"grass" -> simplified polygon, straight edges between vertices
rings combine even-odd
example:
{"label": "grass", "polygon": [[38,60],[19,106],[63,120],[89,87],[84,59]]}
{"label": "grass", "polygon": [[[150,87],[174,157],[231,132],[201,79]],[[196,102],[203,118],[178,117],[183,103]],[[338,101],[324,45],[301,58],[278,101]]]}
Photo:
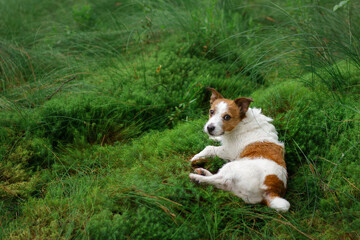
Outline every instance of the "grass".
{"label": "grass", "polygon": [[[338,1],[215,1],[111,1],[64,1],[60,3],[44,0],[0,1],[0,239],[249,239],[358,239],[360,226],[359,181],[359,77],[359,4],[354,1],[343,2],[335,12]],[[211,186],[198,186],[189,181],[188,175],[192,170],[188,160],[207,145],[213,144],[202,131],[208,106],[209,93],[205,90],[206,85],[214,87],[227,97],[251,96],[254,100],[253,106],[261,107],[265,114],[273,118],[280,137],[286,146],[286,158],[289,175],[287,198],[291,204],[290,213],[280,214],[262,205],[247,205],[230,193],[217,190]],[[224,163],[219,158],[203,165],[215,173]]]}

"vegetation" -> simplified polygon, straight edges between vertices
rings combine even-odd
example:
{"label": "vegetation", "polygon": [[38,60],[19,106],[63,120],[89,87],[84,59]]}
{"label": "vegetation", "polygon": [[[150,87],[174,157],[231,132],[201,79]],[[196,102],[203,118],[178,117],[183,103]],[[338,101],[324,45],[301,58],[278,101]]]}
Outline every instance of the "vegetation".
{"label": "vegetation", "polygon": [[[360,100],[360,4],[355,1],[271,1],[203,0],[198,1],[68,0],[60,1],[40,0],[0,1],[0,238],[9,239],[300,239],[358,239],[360,230]],[[289,175],[287,198],[291,204],[290,212],[281,214],[261,205],[247,205],[230,193],[215,189],[211,186],[198,186],[189,181],[188,175],[192,170],[188,160],[207,145],[213,144],[201,130],[207,115],[209,97],[205,86],[215,87],[226,97],[250,96],[254,98],[253,106],[262,108],[265,114],[272,117],[281,139],[286,145],[286,158]],[[222,159],[205,163],[206,168],[214,172],[223,165]]]}

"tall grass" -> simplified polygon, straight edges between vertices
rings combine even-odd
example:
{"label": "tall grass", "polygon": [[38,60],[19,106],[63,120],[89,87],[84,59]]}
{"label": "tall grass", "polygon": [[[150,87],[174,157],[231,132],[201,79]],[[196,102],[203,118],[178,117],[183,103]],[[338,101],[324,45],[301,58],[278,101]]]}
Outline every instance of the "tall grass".
{"label": "tall grass", "polygon": [[[248,238],[261,239],[274,238],[317,239],[358,238],[359,188],[359,131],[358,77],[359,73],[358,4],[352,0],[334,12],[333,7],[340,2],[264,1],[124,1],[65,1],[59,2],[26,0],[9,2],[0,0],[0,76],[1,80],[0,123],[0,238],[16,238],[167,239],[231,239]],[[210,186],[196,186],[188,180],[189,166],[188,159],[206,145],[212,144],[201,131],[208,105],[208,95],[204,87],[209,85],[216,88],[226,97],[253,96],[255,107],[261,107],[266,115],[273,117],[281,139],[285,142],[289,181],[287,199],[293,204],[289,213],[281,215],[261,205],[246,205],[230,193],[219,191]],[[211,171],[216,171],[224,164],[220,158],[203,165]]]}

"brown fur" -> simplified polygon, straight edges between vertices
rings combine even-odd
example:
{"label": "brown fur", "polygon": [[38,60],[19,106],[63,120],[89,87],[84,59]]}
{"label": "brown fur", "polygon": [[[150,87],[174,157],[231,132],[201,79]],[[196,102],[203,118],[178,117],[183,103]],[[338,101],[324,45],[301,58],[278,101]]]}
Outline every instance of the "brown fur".
{"label": "brown fur", "polygon": [[267,175],[264,181],[264,186],[265,184],[268,188],[265,190],[265,194],[267,197],[261,202],[266,205],[269,206],[270,202],[269,200],[274,198],[277,197],[281,197],[285,195],[286,188],[285,187],[283,182],[275,175]]}
{"label": "brown fur", "polygon": [[221,102],[225,102],[228,106],[228,112],[225,113],[221,116],[224,117],[225,115],[229,115],[231,118],[229,121],[223,120],[224,123],[223,128],[224,131],[229,131],[233,130],[242,119],[240,114],[240,110],[238,106],[235,104],[233,100],[226,99],[222,98],[223,99],[219,99],[215,100],[211,107],[211,110],[215,110],[215,106],[219,103]]}
{"label": "brown fur", "polygon": [[234,100],[225,99],[218,91],[213,88],[207,87],[208,90],[212,92],[210,99],[211,110],[215,110],[215,106],[220,102],[222,101],[228,104],[228,112],[223,114],[222,118],[223,117],[228,114],[232,118],[228,121],[224,120],[224,131],[231,131],[242,119],[246,117],[246,113],[248,110],[250,103],[254,101],[253,100],[252,98],[246,98],[244,97],[238,98]]}
{"label": "brown fur", "polygon": [[[238,99],[234,100],[231,100],[223,98],[216,98],[213,102],[211,106],[211,110],[215,110],[215,106],[219,103],[221,102],[225,102],[228,106],[228,112],[225,113],[221,116],[223,117],[228,114],[231,118],[229,121],[223,120],[224,124],[223,126],[223,130],[229,132],[233,130],[238,124],[240,121],[246,117],[245,114],[248,109],[248,107],[247,103],[250,104],[250,100],[247,98],[240,98],[243,99],[242,101]],[[235,101],[238,100],[237,102]]]}
{"label": "brown fur", "polygon": [[253,100],[254,99],[250,98],[240,97],[242,98],[238,98],[234,100],[234,103],[237,105],[240,110],[240,116],[242,120],[245,117],[246,113],[247,112],[250,105]]}
{"label": "brown fur", "polygon": [[257,142],[247,145],[240,155],[240,159],[245,157],[250,158],[258,158],[260,157],[271,160],[283,167],[286,168],[284,157],[283,147],[274,143],[268,142]]}

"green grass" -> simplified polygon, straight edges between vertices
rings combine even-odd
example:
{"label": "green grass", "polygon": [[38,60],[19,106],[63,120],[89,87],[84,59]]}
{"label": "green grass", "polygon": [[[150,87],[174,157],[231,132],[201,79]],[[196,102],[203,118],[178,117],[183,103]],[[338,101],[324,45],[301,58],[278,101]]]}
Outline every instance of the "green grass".
{"label": "green grass", "polygon": [[[359,150],[360,132],[359,77],[360,73],[359,4],[353,0],[333,11],[339,1],[196,1],[122,1],[108,0],[66,1],[32,0],[10,1],[0,0],[0,238],[11,239],[277,239],[358,239],[360,229]],[[193,171],[188,160],[211,142],[202,131],[210,98],[205,86],[214,87],[226,97],[252,96],[254,100],[253,106],[262,108],[264,113],[273,118],[281,140],[285,142],[289,176],[287,196],[291,206],[289,213],[280,214],[262,205],[247,205],[230,193],[218,190],[211,186],[198,186],[189,181],[188,174]],[[218,158],[203,165],[211,171],[216,172],[225,162]]]}

